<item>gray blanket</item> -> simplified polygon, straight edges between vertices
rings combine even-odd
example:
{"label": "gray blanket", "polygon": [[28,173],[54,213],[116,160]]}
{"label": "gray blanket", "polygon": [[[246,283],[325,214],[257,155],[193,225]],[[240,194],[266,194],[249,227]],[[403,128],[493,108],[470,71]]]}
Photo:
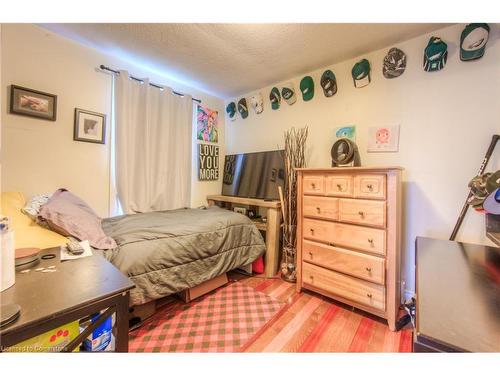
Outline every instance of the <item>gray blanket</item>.
{"label": "gray blanket", "polygon": [[128,215],[104,219],[102,224],[104,232],[115,240],[118,245],[116,249],[104,251],[104,256],[132,280],[136,286],[131,292],[131,305],[138,305],[190,288],[233,269],[249,264],[265,252],[264,242],[260,233],[250,219],[240,214],[216,207],[205,209],[184,209]]}

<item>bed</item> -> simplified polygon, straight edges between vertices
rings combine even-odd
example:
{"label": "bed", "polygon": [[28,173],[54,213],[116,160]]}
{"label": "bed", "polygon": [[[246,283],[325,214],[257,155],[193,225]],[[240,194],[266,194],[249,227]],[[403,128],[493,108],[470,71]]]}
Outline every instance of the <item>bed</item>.
{"label": "bed", "polygon": [[265,252],[264,242],[260,233],[252,222],[246,216],[216,207],[211,207],[206,209],[184,209],[120,216],[102,220],[103,231],[117,242],[117,248],[102,251],[105,257],[132,280],[137,287],[131,292],[131,305],[139,305],[193,287],[234,269],[250,264]]}
{"label": "bed", "polygon": [[[67,242],[65,236],[71,235],[81,240],[89,240],[95,252],[100,253],[133,281],[136,286],[131,292],[131,305],[140,305],[196,286],[234,269],[249,265],[265,252],[265,244],[260,233],[250,219],[243,215],[214,206],[206,209],[182,209],[120,216],[102,219],[83,201],[64,189],[59,189],[52,196],[48,202],[41,207],[39,217],[45,220],[52,231],[32,223],[21,227],[16,225],[16,239],[25,239],[29,231],[29,242],[24,241],[23,246],[53,247]],[[31,220],[19,214],[24,198],[19,194],[11,194],[9,198],[14,197],[15,205],[10,205],[17,216],[25,221]],[[2,202],[6,203],[8,195],[2,194]],[[4,207],[4,214],[14,214]]]}

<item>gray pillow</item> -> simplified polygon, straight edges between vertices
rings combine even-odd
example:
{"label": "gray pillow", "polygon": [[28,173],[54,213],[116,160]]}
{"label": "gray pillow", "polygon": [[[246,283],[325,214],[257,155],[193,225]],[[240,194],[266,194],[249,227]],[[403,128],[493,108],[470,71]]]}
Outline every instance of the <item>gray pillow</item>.
{"label": "gray pillow", "polygon": [[50,229],[65,236],[72,236],[81,241],[88,240],[91,246],[98,249],[112,249],[116,247],[116,243],[112,238],[107,236],[102,229],[101,224],[102,219],[82,200],[65,189],[58,189],[41,209],[38,216],[48,223]]}

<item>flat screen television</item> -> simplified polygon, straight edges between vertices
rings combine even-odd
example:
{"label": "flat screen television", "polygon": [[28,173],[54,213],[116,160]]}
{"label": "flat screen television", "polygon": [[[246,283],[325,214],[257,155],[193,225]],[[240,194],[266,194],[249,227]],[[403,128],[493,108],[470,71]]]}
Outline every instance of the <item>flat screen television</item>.
{"label": "flat screen television", "polygon": [[223,195],[272,200],[279,200],[278,186],[284,188],[285,174],[283,155],[283,150],[225,155],[222,191]]}

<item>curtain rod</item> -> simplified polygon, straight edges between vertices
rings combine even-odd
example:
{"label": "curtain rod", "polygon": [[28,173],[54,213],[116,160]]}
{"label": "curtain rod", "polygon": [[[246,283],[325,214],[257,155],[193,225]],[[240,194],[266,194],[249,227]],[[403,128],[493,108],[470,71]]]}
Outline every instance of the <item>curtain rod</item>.
{"label": "curtain rod", "polygon": [[[101,70],[105,70],[113,73],[119,75],[120,71],[113,69],[101,64],[99,67]],[[164,89],[164,86],[163,86],[150,82],[149,85],[160,89]],[[144,82],[143,80],[134,76],[130,75],[129,77],[134,80],[140,82]],[[186,96],[183,94],[172,90],[173,94],[180,96]],[[198,103],[202,103],[200,99],[192,98],[192,100]]]}

